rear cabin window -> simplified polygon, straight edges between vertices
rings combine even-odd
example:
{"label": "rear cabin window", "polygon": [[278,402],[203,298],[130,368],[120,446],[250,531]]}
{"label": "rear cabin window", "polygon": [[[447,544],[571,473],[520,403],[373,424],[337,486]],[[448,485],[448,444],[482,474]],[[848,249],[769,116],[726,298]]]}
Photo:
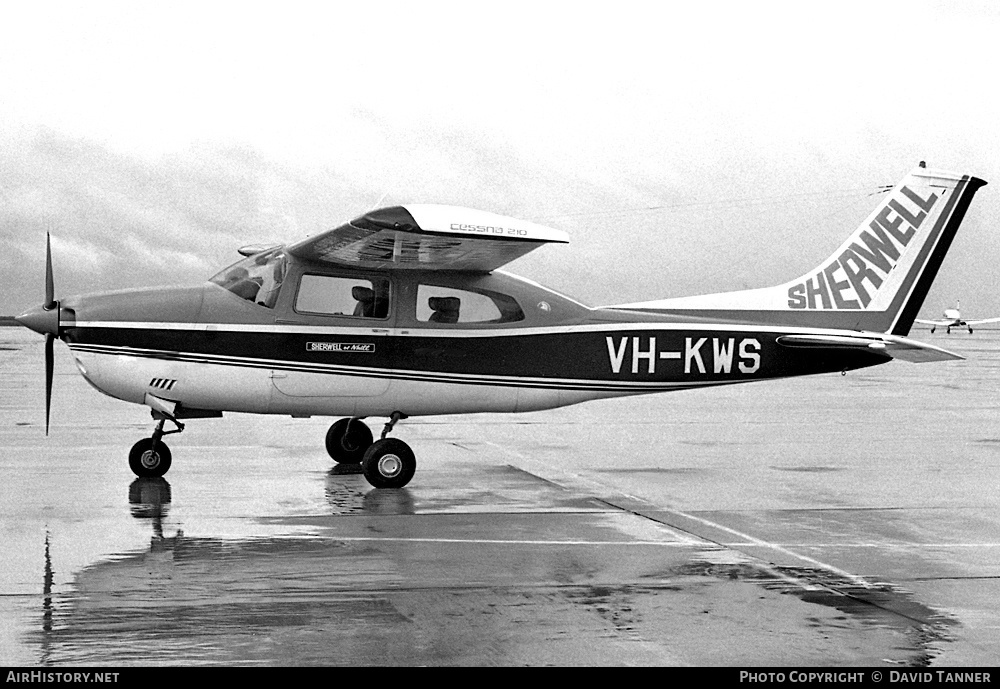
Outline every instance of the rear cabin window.
{"label": "rear cabin window", "polygon": [[384,319],[388,317],[389,307],[389,280],[381,278],[365,279],[305,274],[301,279],[294,309],[299,313]]}
{"label": "rear cabin window", "polygon": [[505,323],[523,320],[525,315],[515,300],[510,296],[490,291],[472,291],[432,285],[420,284],[417,293],[416,315],[418,321],[436,323]]}

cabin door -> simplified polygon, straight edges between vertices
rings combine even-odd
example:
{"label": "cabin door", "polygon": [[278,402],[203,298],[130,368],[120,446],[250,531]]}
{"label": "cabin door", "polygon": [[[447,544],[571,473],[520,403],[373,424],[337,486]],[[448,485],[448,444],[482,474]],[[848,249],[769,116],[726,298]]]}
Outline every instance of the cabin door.
{"label": "cabin door", "polygon": [[383,395],[388,391],[393,360],[389,339],[395,317],[395,310],[390,302],[390,280],[383,277],[323,275],[307,273],[301,276],[292,314],[278,320],[279,325],[288,325],[288,331],[282,334],[283,348],[289,353],[286,362],[272,370],[271,378],[278,402],[281,397],[326,399],[330,402]]}

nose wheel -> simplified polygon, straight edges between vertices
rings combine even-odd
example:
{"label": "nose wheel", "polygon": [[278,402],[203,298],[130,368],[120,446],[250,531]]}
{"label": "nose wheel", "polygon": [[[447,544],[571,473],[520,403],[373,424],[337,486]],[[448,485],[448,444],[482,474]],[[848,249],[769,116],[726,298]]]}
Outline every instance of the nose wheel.
{"label": "nose wheel", "polygon": [[135,475],[142,478],[156,478],[161,477],[169,470],[172,460],[170,451],[167,445],[161,441],[154,442],[153,438],[145,438],[138,441],[132,448],[129,454],[129,465]]}
{"label": "nose wheel", "polygon": [[162,440],[163,435],[182,432],[184,425],[174,419],[170,420],[178,427],[174,430],[164,432],[163,428],[166,417],[160,416],[156,427],[151,437],[142,439],[133,445],[129,454],[129,465],[134,474],[141,478],[155,478],[162,477],[170,468],[172,459],[170,450]]}

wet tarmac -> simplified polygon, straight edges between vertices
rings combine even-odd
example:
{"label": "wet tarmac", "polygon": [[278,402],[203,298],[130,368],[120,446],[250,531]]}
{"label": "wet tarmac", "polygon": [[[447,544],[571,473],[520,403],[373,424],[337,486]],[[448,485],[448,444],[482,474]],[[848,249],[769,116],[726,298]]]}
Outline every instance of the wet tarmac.
{"label": "wet tarmac", "polygon": [[423,665],[986,666],[1000,661],[1000,398],[1000,331],[916,336],[969,356],[965,362],[917,365],[898,362],[853,373],[587,404],[528,415],[484,415],[407,420],[394,433],[416,449],[418,473],[406,490],[374,490],[354,471],[334,471],[322,445],[329,420],[236,415],[190,422],[183,434],[169,437],[175,464],[165,479],[138,480],[127,469],[127,449],[153,428],[147,411],[97,394],[79,377],[63,344],[57,343],[51,434],[44,437],[43,339],[25,330],[0,327],[0,663],[7,665]]}

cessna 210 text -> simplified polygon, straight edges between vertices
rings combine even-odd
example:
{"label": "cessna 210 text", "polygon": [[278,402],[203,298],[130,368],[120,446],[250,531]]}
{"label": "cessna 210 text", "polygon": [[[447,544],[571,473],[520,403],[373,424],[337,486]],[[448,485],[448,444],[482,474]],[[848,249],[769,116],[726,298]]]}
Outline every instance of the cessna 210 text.
{"label": "cessna 210 text", "polygon": [[[84,378],[104,394],[151,408],[156,430],[132,448],[129,465],[138,476],[161,476],[170,468],[171,454],[162,436],[183,430],[183,420],[221,416],[224,411],[303,416],[344,416],[327,431],[326,448],[335,462],[361,463],[367,480],[375,487],[403,487],[417,467],[412,449],[389,433],[400,419],[421,415],[542,410],[597,399],[857,369],[897,359],[919,362],[962,358],[943,349],[905,338],[981,179],[926,169],[922,163],[887,194],[875,210],[826,261],[800,277],[776,287],[592,308],[498,268],[543,244],[569,241],[562,231],[484,212],[447,206],[412,205],[378,209],[336,228],[291,245],[253,251],[200,286],[124,291],[54,299],[50,251],[47,247],[46,304],[19,316],[20,323],[46,336],[46,430],[50,403],[54,338],[66,342]],[[379,441],[361,419],[388,417]]]}

